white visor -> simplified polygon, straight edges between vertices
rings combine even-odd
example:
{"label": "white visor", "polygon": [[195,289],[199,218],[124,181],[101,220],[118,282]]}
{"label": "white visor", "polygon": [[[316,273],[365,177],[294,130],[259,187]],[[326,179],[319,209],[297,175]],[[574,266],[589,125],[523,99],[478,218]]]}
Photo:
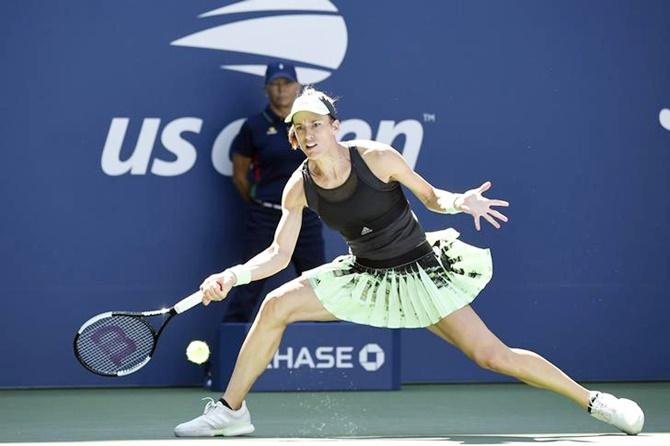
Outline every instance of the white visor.
{"label": "white visor", "polygon": [[306,96],[301,96],[296,99],[293,104],[289,115],[283,120],[287,123],[292,123],[292,118],[296,113],[304,111],[310,112],[321,115],[329,115],[330,111],[324,102],[319,97],[312,95],[304,95]]}

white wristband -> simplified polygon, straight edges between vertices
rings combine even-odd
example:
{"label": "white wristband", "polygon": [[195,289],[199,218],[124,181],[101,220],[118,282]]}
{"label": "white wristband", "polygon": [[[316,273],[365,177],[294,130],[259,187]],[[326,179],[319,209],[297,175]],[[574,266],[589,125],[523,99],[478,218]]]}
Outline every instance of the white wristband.
{"label": "white wristband", "polygon": [[463,212],[462,210],[456,208],[455,202],[458,198],[462,196],[462,194],[459,194],[443,191],[439,200],[439,204],[443,207],[442,213],[449,214],[455,214]]}
{"label": "white wristband", "polygon": [[251,269],[243,265],[239,264],[227,269],[234,274],[236,278],[236,282],[234,286],[239,286],[247,284],[251,282]]}

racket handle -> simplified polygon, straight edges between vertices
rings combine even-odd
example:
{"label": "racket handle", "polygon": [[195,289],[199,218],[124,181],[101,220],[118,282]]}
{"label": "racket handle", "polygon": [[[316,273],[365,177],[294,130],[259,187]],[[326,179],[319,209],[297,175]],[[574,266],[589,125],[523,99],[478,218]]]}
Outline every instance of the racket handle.
{"label": "racket handle", "polygon": [[183,299],[173,306],[177,314],[182,313],[194,307],[202,302],[202,295],[200,291],[198,291]]}

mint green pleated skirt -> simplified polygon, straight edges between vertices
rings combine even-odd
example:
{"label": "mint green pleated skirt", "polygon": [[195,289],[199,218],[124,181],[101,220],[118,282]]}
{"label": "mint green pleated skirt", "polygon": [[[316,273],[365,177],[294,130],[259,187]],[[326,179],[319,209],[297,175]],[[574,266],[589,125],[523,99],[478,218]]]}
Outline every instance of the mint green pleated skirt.
{"label": "mint green pleated skirt", "polygon": [[457,310],[471,303],[492,277],[492,261],[489,249],[478,248],[458,240],[460,234],[451,227],[441,231],[426,233],[427,238],[434,252],[408,264],[386,268],[372,268],[358,264],[352,255],[339,256],[331,262],[303,273],[307,278],[316,295],[327,310],[339,319],[377,327],[398,328],[418,328],[432,325]]}

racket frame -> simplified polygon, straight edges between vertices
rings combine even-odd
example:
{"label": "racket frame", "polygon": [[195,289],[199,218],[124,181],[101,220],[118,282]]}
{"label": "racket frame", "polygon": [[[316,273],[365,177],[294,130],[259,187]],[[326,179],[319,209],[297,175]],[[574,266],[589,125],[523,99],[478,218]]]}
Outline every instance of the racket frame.
{"label": "racket frame", "polygon": [[[90,318],[80,327],[75,336],[73,342],[73,347],[75,356],[80,363],[88,370],[96,375],[108,377],[116,377],[129,375],[137,371],[146,365],[152,358],[156,348],[160,336],[168,323],[175,315],[180,314],[188,310],[202,302],[202,293],[198,291],[179,301],[171,308],[164,308],[157,310],[142,312],[112,311],[104,312]],[[133,367],[114,373],[104,373],[89,366],[82,358],[77,347],[77,342],[80,336],[85,329],[96,322],[105,318],[115,317],[116,316],[124,316],[136,318],[148,327],[153,337],[153,343],[151,351],[143,361]],[[145,319],[149,317],[167,315],[169,315],[163,322],[158,331]]]}

